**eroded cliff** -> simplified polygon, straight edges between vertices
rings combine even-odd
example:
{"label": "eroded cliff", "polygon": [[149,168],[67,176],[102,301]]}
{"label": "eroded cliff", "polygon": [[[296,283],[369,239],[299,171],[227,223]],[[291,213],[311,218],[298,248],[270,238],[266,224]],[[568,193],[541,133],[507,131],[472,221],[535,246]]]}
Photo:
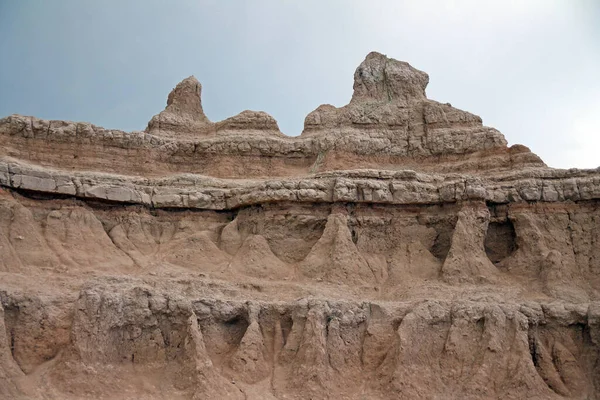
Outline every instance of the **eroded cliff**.
{"label": "eroded cliff", "polygon": [[353,98],[344,108],[322,105],[306,117],[304,132],[298,138],[283,135],[271,115],[249,110],[217,123],[209,121],[201,108],[201,85],[193,76],[184,80],[169,95],[166,109],[151,119],[145,132],[122,132],[85,124],[13,115],[0,120],[0,395],[7,398],[294,399],[490,398],[600,399],[600,170],[552,170],[523,145],[509,146],[500,131],[484,126],[478,116],[426,98],[427,74],[405,63],[371,52],[355,72]]}

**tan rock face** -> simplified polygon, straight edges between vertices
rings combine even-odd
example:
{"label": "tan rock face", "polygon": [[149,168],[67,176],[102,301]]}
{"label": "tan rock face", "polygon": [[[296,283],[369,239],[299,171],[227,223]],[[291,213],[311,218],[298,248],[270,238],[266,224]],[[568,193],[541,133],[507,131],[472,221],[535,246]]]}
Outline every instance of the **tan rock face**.
{"label": "tan rock face", "polygon": [[490,215],[487,207],[481,203],[466,205],[459,213],[452,237],[449,251],[442,267],[442,274],[445,280],[450,283],[471,282],[493,282],[497,274],[497,270],[486,253],[484,247],[485,236],[488,228]]}
{"label": "tan rock face", "polygon": [[353,242],[346,216],[338,214],[330,214],[321,237],[313,247],[309,253],[299,266],[301,273],[310,278],[338,283],[362,284],[376,281],[375,277],[367,262],[361,255]]}
{"label": "tan rock face", "polygon": [[151,119],[145,132],[107,130],[87,123],[49,121],[15,115],[0,119],[0,399],[142,398],[147,399],[424,399],[439,398],[494,399],[600,399],[600,170],[552,170],[523,145],[508,147],[503,135],[475,115],[426,98],[427,74],[404,62],[371,52],[356,70],[352,100],[341,108],[323,104],[308,115],[301,137],[286,137],[268,113],[250,110],[213,124],[202,111],[201,85],[193,76],[184,80],[170,93],[165,110]]}

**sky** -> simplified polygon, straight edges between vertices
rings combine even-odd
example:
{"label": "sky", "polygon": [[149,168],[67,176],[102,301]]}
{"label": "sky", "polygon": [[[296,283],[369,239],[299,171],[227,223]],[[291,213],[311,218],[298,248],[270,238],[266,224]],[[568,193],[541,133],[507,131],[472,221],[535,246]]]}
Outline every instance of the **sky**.
{"label": "sky", "polygon": [[510,144],[525,144],[553,168],[595,168],[600,166],[600,0],[413,0],[327,0],[160,0],[0,0],[0,117],[15,113],[47,119],[86,121],[111,129],[143,130],[151,117],[164,109],[168,93],[181,80],[193,74],[203,85],[202,101],[205,113],[213,121],[219,121],[247,109],[265,111],[275,117],[282,131],[288,135],[300,134],[305,116],[322,103],[344,106],[351,99],[354,70],[371,50],[408,63],[430,75],[427,97],[482,116],[484,124],[501,130]]}

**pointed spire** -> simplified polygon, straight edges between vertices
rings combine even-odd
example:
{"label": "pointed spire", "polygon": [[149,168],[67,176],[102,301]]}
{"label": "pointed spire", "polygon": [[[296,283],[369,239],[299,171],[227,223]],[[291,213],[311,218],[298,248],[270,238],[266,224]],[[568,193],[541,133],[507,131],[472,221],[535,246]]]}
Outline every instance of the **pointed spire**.
{"label": "pointed spire", "polygon": [[176,87],[169,93],[167,101],[167,106],[165,110],[175,114],[183,115],[187,115],[195,119],[208,120],[203,111],[201,101],[201,95],[202,85],[193,75],[179,82]]}
{"label": "pointed spire", "polygon": [[426,99],[425,89],[429,81],[428,74],[413,67],[409,63],[393,59],[376,52],[370,52],[360,66],[355,70],[352,102],[365,101],[397,101],[397,100],[409,102],[416,100]]}
{"label": "pointed spire", "polygon": [[177,137],[211,133],[213,130],[213,125],[204,114],[201,101],[201,93],[202,87],[200,83],[193,75],[181,81],[169,94],[166,109],[152,118],[148,124],[146,131],[152,134],[170,137]]}

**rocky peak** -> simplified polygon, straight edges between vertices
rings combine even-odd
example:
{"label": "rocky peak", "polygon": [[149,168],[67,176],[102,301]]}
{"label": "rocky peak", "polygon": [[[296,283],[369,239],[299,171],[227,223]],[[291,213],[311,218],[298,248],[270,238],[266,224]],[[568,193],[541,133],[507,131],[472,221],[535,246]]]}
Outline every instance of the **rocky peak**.
{"label": "rocky peak", "polygon": [[208,120],[204,114],[201,102],[201,95],[202,85],[193,75],[179,82],[176,87],[169,93],[168,97],[166,110],[175,113],[189,116],[196,119]]}
{"label": "rocky peak", "polygon": [[390,102],[404,102],[408,103],[426,98],[425,90],[429,80],[428,74],[413,67],[409,63],[393,59],[376,52],[370,52],[356,70],[354,76],[354,91],[351,102],[379,101]]}
{"label": "rocky peak", "polygon": [[173,137],[177,137],[188,134],[206,133],[211,131],[212,124],[206,116],[203,111],[201,100],[201,93],[202,87],[200,83],[193,75],[181,81],[169,94],[165,110],[151,119],[146,130],[149,133],[164,136]]}

